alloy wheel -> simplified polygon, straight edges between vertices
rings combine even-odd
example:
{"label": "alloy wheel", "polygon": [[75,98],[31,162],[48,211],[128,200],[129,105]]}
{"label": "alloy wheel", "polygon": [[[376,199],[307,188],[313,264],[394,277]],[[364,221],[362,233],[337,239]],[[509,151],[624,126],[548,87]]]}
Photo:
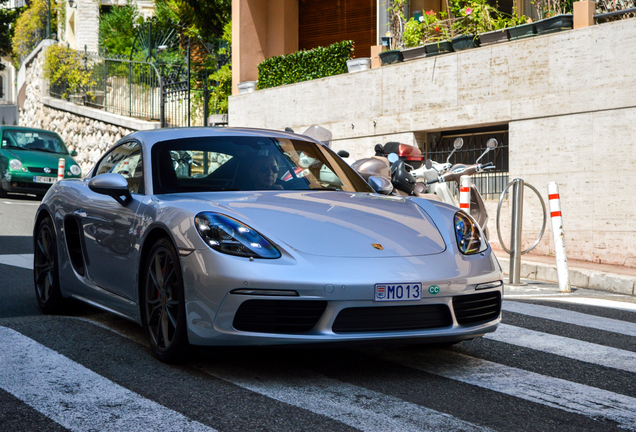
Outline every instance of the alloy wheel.
{"label": "alloy wheel", "polygon": [[147,330],[153,349],[158,356],[164,355],[170,358],[162,359],[168,361],[175,356],[168,351],[175,351],[183,344],[185,325],[183,300],[182,295],[183,291],[180,271],[175,252],[160,241],[153,249],[147,261],[145,274],[144,299],[144,308]]}

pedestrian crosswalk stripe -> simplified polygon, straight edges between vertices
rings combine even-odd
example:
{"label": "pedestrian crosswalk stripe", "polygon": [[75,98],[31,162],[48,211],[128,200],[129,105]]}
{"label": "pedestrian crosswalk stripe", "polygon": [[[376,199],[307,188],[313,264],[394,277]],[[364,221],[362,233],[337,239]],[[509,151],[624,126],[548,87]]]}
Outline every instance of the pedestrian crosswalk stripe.
{"label": "pedestrian crosswalk stripe", "polygon": [[6,254],[4,255],[0,255],[0,264],[3,264],[11,266],[24,268],[33,270],[33,254]]}
{"label": "pedestrian crosswalk stripe", "polygon": [[487,334],[485,338],[561,356],[576,360],[636,373],[636,352],[627,351],[569,338],[549,334],[509,325],[501,324],[496,332]]}
{"label": "pedestrian crosswalk stripe", "polygon": [[636,303],[624,302],[605,299],[581,297],[574,297],[570,295],[565,295],[551,296],[547,297],[543,295],[537,296],[533,295],[525,296],[510,296],[506,295],[505,298],[524,299],[538,301],[550,301],[584,305],[621,310],[636,312]]}
{"label": "pedestrian crosswalk stripe", "polygon": [[636,336],[636,324],[624,321],[602,317],[551,307],[520,302],[504,301],[502,307],[504,311],[512,312],[555,321],[611,332],[617,333],[629,336]]}
{"label": "pedestrian crosswalk stripe", "polygon": [[326,377],[316,373],[305,372],[301,374],[290,372],[284,374],[259,371],[257,376],[248,370],[241,370],[216,365],[212,367],[199,365],[200,369],[211,375],[265,396],[333,419],[365,432],[386,431],[414,432],[447,430],[460,431],[485,431],[489,429],[457,419],[453,416],[411,403],[398,398]]}
{"label": "pedestrian crosswalk stripe", "polygon": [[603,418],[616,422],[619,426],[630,429],[636,429],[636,398],[623,395],[566,380],[551,377],[445,350],[430,349],[417,352],[402,350],[379,350],[381,358],[409,367],[443,377],[505,394],[536,403],[567,411],[594,419]]}
{"label": "pedestrian crosswalk stripe", "polygon": [[214,432],[213,429],[190,419],[153,401],[147,399],[114,383],[60,354],[9,328],[0,327],[0,346],[11,348],[0,350],[0,387],[33,408],[71,431],[81,431],[94,430],[102,425],[108,425],[108,429],[120,432],[160,431]]}

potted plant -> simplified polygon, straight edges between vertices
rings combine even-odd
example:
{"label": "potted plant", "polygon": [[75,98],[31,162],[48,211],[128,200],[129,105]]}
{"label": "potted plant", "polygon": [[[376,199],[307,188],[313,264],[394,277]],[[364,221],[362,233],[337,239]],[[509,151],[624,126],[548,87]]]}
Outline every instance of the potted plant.
{"label": "potted plant", "polygon": [[541,19],[535,22],[536,28],[538,34],[544,34],[573,28],[573,8],[571,0],[536,0],[535,3],[538,12]]}
{"label": "potted plant", "polygon": [[383,66],[396,63],[401,62],[404,60],[402,52],[399,50],[395,49],[393,50],[389,50],[378,53]]}
{"label": "potted plant", "polygon": [[526,23],[515,26],[508,29],[510,37],[510,40],[516,40],[534,36],[536,35],[536,26],[534,22],[531,21]]}
{"label": "potted plant", "polygon": [[431,10],[425,13],[421,18],[423,26],[423,39],[425,44],[424,46],[427,56],[433,56],[454,51],[451,41],[449,40],[452,34],[452,21],[446,18],[445,12],[440,13],[439,18],[435,12]]}
{"label": "potted plant", "polygon": [[554,16],[548,17],[538,21],[535,23],[538,34],[545,34],[564,30],[568,30],[573,28],[573,14],[560,14]]}
{"label": "potted plant", "polygon": [[405,25],[402,37],[405,48],[402,52],[404,60],[409,60],[420,57],[424,57],[426,53],[423,42],[424,32],[424,28],[422,24],[423,19],[421,15],[417,20],[411,18]]}

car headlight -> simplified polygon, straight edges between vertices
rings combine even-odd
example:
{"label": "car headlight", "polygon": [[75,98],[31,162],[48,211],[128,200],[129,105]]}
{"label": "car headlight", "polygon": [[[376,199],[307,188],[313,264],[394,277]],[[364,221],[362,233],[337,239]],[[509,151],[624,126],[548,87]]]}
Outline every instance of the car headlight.
{"label": "car headlight", "polygon": [[282,255],[270,242],[257,232],[251,228],[235,219],[220,214],[209,212],[203,212],[195,215],[195,225],[198,232],[205,242],[213,249],[220,252],[243,257],[262,258],[278,258]]}
{"label": "car headlight", "polygon": [[20,160],[16,159],[11,159],[9,163],[10,168],[13,170],[18,171],[22,169],[22,164]]}
{"label": "car headlight", "polygon": [[79,166],[74,164],[70,167],[70,171],[73,175],[78,176],[81,174],[81,170]]}
{"label": "car headlight", "polygon": [[486,249],[486,243],[482,238],[482,234],[477,225],[472,218],[463,212],[460,211],[454,214],[454,220],[455,234],[460,252],[466,255],[476,254]]}

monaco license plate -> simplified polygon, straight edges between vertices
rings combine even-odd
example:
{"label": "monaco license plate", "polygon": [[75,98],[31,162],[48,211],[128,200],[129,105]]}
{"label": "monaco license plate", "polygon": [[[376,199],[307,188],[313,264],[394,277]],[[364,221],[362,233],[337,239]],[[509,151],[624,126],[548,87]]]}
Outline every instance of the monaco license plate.
{"label": "monaco license plate", "polygon": [[375,301],[416,301],[422,299],[422,287],[421,283],[399,283],[395,284],[375,284]]}
{"label": "monaco license plate", "polygon": [[33,181],[37,183],[49,183],[51,184],[56,182],[57,181],[57,177],[50,177],[38,176],[34,176]]}

